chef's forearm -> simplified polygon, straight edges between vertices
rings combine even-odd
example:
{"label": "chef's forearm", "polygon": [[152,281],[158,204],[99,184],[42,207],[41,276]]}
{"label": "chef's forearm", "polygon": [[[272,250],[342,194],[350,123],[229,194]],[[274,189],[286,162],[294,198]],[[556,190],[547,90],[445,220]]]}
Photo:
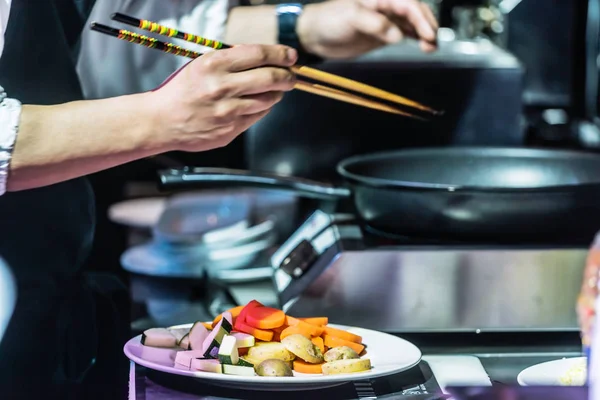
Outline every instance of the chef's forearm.
{"label": "chef's forearm", "polygon": [[270,44],[277,44],[277,36],[278,32],[277,21],[275,10],[275,6],[268,5],[262,6],[250,6],[236,7],[231,10],[229,14],[226,30],[226,42],[232,44],[247,44],[251,43]]}
{"label": "chef's forearm", "polygon": [[[229,14],[226,29],[225,42],[231,44],[278,44],[278,24],[275,6],[269,5],[262,6],[248,6],[236,7],[231,10]],[[315,53],[316,49],[315,47],[316,43],[311,27],[311,22],[318,11],[314,7],[314,5],[309,4],[304,6],[304,10],[298,19],[296,30],[300,44],[302,45],[303,50],[309,53]]]}
{"label": "chef's forearm", "polygon": [[7,184],[7,191],[15,191],[44,186],[86,175],[118,165],[159,153],[165,149],[152,148],[148,139],[156,125],[150,118],[153,114],[140,105],[149,103],[141,101],[144,94],[92,101],[81,101],[52,106],[42,106],[24,105],[21,114],[18,135],[13,152]]}

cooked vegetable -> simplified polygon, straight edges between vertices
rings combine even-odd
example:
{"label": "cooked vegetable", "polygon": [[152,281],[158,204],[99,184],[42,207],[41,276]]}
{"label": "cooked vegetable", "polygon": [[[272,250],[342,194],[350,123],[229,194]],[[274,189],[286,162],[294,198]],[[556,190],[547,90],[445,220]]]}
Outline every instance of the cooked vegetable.
{"label": "cooked vegetable", "polygon": [[323,362],[323,356],[320,350],[312,343],[310,339],[300,334],[295,334],[282,339],[282,343],[288,351],[289,351],[306,362],[315,364]]}
{"label": "cooked vegetable", "polygon": [[260,376],[288,377],[293,376],[293,372],[287,363],[278,359],[269,359],[260,363],[256,368],[256,373]]}
{"label": "cooked vegetable", "polygon": [[300,326],[289,326],[289,327],[285,329],[281,332],[279,336],[281,341],[282,340],[289,336],[296,334],[300,334],[310,339],[312,337],[311,332],[310,330],[307,330]]}
{"label": "cooked vegetable", "polygon": [[327,317],[296,318],[286,314],[281,310],[266,306],[254,300],[243,306],[235,307],[219,315],[211,322],[195,322],[191,329],[183,328],[166,329],[156,328],[145,331],[141,341],[143,345],[142,358],[154,359],[158,362],[187,370],[195,370],[244,376],[293,376],[294,372],[306,374],[339,374],[366,371],[371,369],[370,359],[360,359],[360,355],[365,354],[365,347],[360,336],[344,330],[328,326],[329,321]]}
{"label": "cooked vegetable", "polygon": [[238,348],[246,348],[254,346],[255,342],[255,338],[252,335],[240,332],[235,332],[231,334],[231,335],[236,338],[236,345]]}
{"label": "cooked vegetable", "polygon": [[311,336],[318,336],[322,335],[324,331],[324,327],[313,325],[296,318],[290,316],[286,316],[286,324],[290,326],[295,326],[302,330],[306,332]]}
{"label": "cooked vegetable", "polygon": [[190,328],[178,328],[172,329],[168,329],[171,333],[172,335],[176,337],[177,341],[177,344],[178,346],[182,338],[190,332]]}
{"label": "cooked vegetable", "polygon": [[326,325],[323,329],[325,334],[334,337],[360,344],[362,343],[362,338],[359,336],[346,331],[331,327],[327,326]]}
{"label": "cooked vegetable", "polygon": [[282,326],[286,321],[286,314],[281,310],[269,307],[256,307],[249,309],[245,317],[245,323],[250,326],[260,329],[273,329]]}
{"label": "cooked vegetable", "polygon": [[358,359],[359,357],[358,353],[350,347],[344,346],[339,346],[341,347],[336,347],[329,350],[324,354],[324,361],[329,362],[340,360],[347,359]]}
{"label": "cooked vegetable", "polygon": [[369,359],[347,359],[345,360],[341,360],[324,363],[322,367],[323,374],[328,375],[360,372],[367,371],[371,369],[371,364]]}
{"label": "cooked vegetable", "polygon": [[254,368],[255,364],[241,357],[240,358],[238,361],[237,365],[242,366],[250,367]]}
{"label": "cooked vegetable", "polygon": [[223,364],[227,364],[234,365],[238,364],[239,358],[238,350],[236,346],[236,337],[229,335],[225,335],[223,339],[219,348],[218,355],[219,361]]}
{"label": "cooked vegetable", "polygon": [[286,347],[284,344],[277,342],[267,342],[265,343],[258,343],[254,346],[249,349],[247,358],[259,362],[255,364],[257,364],[268,359],[278,359],[284,361],[292,361],[295,357]]}
{"label": "cooked vegetable", "polygon": [[209,336],[209,332],[204,325],[200,322],[196,322],[190,330],[189,335],[189,347],[193,350],[202,350],[205,339]]}
{"label": "cooked vegetable", "polygon": [[178,348],[161,348],[145,346],[141,346],[140,358],[144,360],[161,364],[166,364],[166,365],[174,363],[175,358],[178,353]]}
{"label": "cooked vegetable", "polygon": [[192,369],[192,360],[204,357],[203,356],[203,352],[200,350],[190,350],[186,351],[178,351],[173,362],[188,369]]}
{"label": "cooked vegetable", "polygon": [[255,300],[251,300],[246,306],[245,305],[238,316],[236,320],[242,323],[246,323],[246,316],[249,311],[250,310],[256,307],[263,307],[263,305],[259,302]]}
{"label": "cooked vegetable", "polygon": [[249,376],[255,376],[255,372],[254,368],[250,367],[235,365],[222,365],[223,371],[223,373],[232,375]]}
{"label": "cooked vegetable", "polygon": [[322,367],[323,363],[315,364],[308,363],[304,361],[298,359],[293,362],[293,367],[294,371],[301,373],[310,374],[321,374],[322,372]]}
{"label": "cooked vegetable", "polygon": [[312,317],[308,318],[297,318],[300,320],[309,324],[319,326],[324,326],[328,324],[328,317]]}
{"label": "cooked vegetable", "polygon": [[313,337],[315,338],[311,338],[312,343],[324,354],[326,352],[323,339],[320,337]]}
{"label": "cooked vegetable", "polygon": [[267,342],[271,341],[273,337],[273,332],[271,331],[263,330],[249,326],[237,319],[235,327],[238,331],[249,334],[253,336],[257,339]]}
{"label": "cooked vegetable", "polygon": [[[238,306],[225,311],[230,313],[232,317],[232,322],[234,322],[237,317],[238,317],[242,310],[245,306]],[[218,322],[222,319],[222,314],[220,314],[216,316],[211,325],[214,328]]]}
{"label": "cooked vegetable", "polygon": [[146,346],[164,348],[172,348],[177,346],[177,339],[168,329],[162,328],[152,328],[143,332],[141,339],[141,344]]}
{"label": "cooked vegetable", "polygon": [[181,340],[178,344],[178,346],[185,350],[191,350],[189,339],[189,334],[186,334]]}
{"label": "cooked vegetable", "polygon": [[223,373],[223,367],[218,360],[202,359],[192,359],[191,369],[200,371],[218,373]]}
{"label": "cooked vegetable", "polygon": [[355,351],[358,354],[362,353],[365,347],[364,345],[346,340],[338,337],[334,337],[326,334],[324,337],[324,345],[330,348],[340,347],[344,346],[349,347]]}
{"label": "cooked vegetable", "polygon": [[209,334],[204,341],[203,345],[204,357],[207,358],[217,358],[219,349],[224,336],[230,333],[232,328],[231,324],[232,318],[230,312],[225,312],[222,319],[218,322],[214,329]]}

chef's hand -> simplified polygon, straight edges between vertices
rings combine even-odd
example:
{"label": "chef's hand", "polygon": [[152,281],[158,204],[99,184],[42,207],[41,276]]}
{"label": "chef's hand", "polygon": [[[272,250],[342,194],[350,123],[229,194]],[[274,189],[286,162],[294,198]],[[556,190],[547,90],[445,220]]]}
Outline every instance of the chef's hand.
{"label": "chef's hand", "polygon": [[406,37],[412,37],[419,40],[422,50],[429,52],[436,49],[436,43],[438,24],[429,6],[417,0],[331,0],[322,3],[307,5],[298,21],[297,32],[304,48],[311,53],[326,58],[345,58],[354,57],[387,44],[395,43]]}
{"label": "chef's hand", "polygon": [[155,123],[160,125],[154,138],[150,138],[152,143],[165,151],[190,151],[195,152],[225,146],[246,129],[266,115],[275,104],[282,99],[283,92],[293,89],[295,82],[295,75],[286,68],[294,64],[297,58],[296,51],[287,47],[278,45],[242,45],[229,49],[210,52],[187,64],[156,90],[150,93],[156,114]]}

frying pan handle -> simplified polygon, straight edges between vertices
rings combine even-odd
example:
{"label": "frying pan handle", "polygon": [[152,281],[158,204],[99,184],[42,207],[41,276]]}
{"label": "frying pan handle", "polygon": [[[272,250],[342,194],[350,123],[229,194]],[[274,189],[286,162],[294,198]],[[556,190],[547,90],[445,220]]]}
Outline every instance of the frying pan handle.
{"label": "frying pan handle", "polygon": [[229,187],[236,186],[255,187],[271,189],[289,190],[302,197],[326,200],[335,200],[350,197],[351,193],[349,189],[310,180],[273,174],[255,173],[244,170],[216,168],[194,168],[187,167],[178,169],[159,170],[160,187],[165,190],[196,189],[202,187]]}

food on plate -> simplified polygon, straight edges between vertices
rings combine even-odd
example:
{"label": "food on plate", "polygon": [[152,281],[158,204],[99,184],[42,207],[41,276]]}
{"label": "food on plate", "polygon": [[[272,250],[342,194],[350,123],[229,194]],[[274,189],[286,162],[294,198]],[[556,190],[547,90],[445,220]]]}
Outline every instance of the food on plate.
{"label": "food on plate", "polygon": [[236,344],[238,348],[247,348],[251,347],[255,345],[255,338],[251,335],[239,332],[234,332],[233,331],[232,336],[236,338]]}
{"label": "food on plate", "polygon": [[204,358],[217,358],[218,353],[223,337],[231,332],[232,328],[232,318],[231,313],[227,312],[222,313],[222,318],[215,326],[205,339],[202,348],[204,352]]}
{"label": "food on plate", "polygon": [[177,345],[179,345],[179,344],[184,337],[189,334],[190,330],[189,328],[170,328],[172,329],[167,329],[176,337],[177,341]]}
{"label": "food on plate", "polygon": [[202,350],[203,348],[204,342],[208,336],[209,332],[205,326],[201,323],[197,322],[192,326],[188,334],[189,338],[189,347],[193,350]]}
{"label": "food on plate", "polygon": [[328,334],[323,335],[324,345],[329,348],[344,347],[349,347],[353,349],[356,353],[361,354],[365,348],[365,346],[361,344],[338,337],[332,336]]}
{"label": "food on plate", "polygon": [[282,339],[282,343],[286,349],[297,357],[309,363],[316,364],[323,362],[323,355],[321,352],[310,339],[303,335],[299,334],[295,334]]}
{"label": "food on plate", "polygon": [[300,373],[307,374],[322,374],[322,367],[323,363],[314,364],[306,362],[300,359],[298,359],[293,362],[293,370]]}
{"label": "food on plate", "polygon": [[344,330],[330,326],[327,317],[296,318],[286,314],[281,310],[265,306],[254,300],[243,306],[235,307],[222,313],[211,322],[196,322],[189,328],[152,328],[143,333],[141,343],[144,347],[142,354],[166,363],[173,362],[174,367],[181,369],[244,376],[292,377],[296,374],[321,374],[326,375],[363,372],[371,369],[370,359],[360,358],[366,347],[360,336]]}
{"label": "food on plate", "polygon": [[239,355],[235,337],[230,335],[225,335],[222,341],[218,351],[218,359],[222,364],[237,365],[239,360]]}
{"label": "food on plate", "polygon": [[193,360],[203,358],[204,354],[202,350],[188,350],[184,351],[178,351],[175,357],[174,363],[184,367],[191,368]]}
{"label": "food on plate", "polygon": [[586,381],[587,373],[587,360],[585,359],[580,360],[567,370],[563,375],[559,377],[559,381],[561,385],[566,386],[581,386],[585,385]]}
{"label": "food on plate", "polygon": [[328,375],[338,374],[353,373],[367,371],[371,369],[371,364],[369,359],[347,359],[343,360],[339,360],[325,363],[322,366],[323,374]]}
{"label": "food on plate", "polygon": [[294,360],[295,355],[289,351],[283,343],[275,342],[262,342],[256,344],[248,350],[247,358],[254,361],[258,361],[259,363],[268,359],[278,359],[282,361],[288,362]]}
{"label": "food on plate", "polygon": [[164,348],[172,348],[177,346],[177,338],[168,329],[162,328],[152,328],[143,332],[141,339],[141,344],[146,346]]}
{"label": "food on plate", "polygon": [[357,352],[351,348],[346,346],[342,346],[340,347],[336,347],[329,350],[324,354],[324,358],[325,362],[329,362],[346,359],[356,359],[360,358]]}
{"label": "food on plate", "polygon": [[259,376],[288,377],[292,377],[293,373],[288,363],[278,359],[267,359],[259,364],[256,368],[256,372]]}
{"label": "food on plate", "polygon": [[189,336],[189,331],[187,334],[183,336],[181,340],[177,343],[178,346],[185,350],[191,350]]}

